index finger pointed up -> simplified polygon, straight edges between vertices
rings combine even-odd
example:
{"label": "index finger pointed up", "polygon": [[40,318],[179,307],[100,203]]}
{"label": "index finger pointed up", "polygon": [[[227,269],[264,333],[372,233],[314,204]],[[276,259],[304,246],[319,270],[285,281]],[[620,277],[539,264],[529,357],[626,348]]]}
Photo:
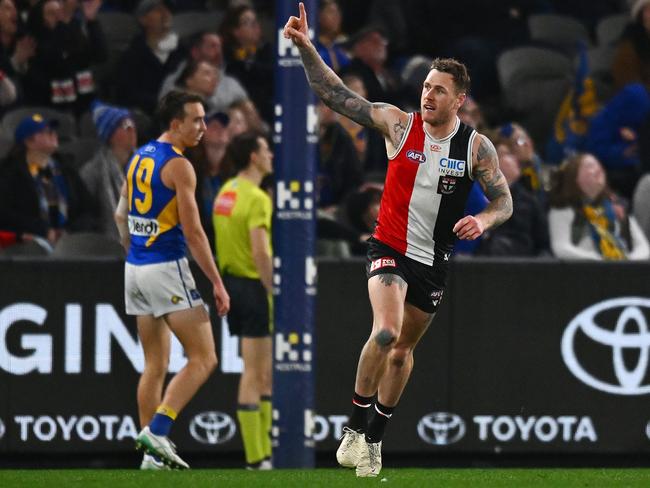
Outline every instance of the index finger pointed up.
{"label": "index finger pointed up", "polygon": [[306,18],[306,14],[305,7],[303,2],[300,2],[299,5],[300,17],[301,23],[305,23],[307,19]]}

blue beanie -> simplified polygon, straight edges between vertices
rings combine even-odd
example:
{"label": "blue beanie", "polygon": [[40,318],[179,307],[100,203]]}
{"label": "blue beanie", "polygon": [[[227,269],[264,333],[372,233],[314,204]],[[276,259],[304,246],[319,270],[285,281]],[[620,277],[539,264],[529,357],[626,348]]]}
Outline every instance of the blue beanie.
{"label": "blue beanie", "polygon": [[132,117],[128,109],[109,105],[98,101],[94,101],[91,106],[92,116],[99,138],[105,143],[107,143],[114,132],[122,120]]}

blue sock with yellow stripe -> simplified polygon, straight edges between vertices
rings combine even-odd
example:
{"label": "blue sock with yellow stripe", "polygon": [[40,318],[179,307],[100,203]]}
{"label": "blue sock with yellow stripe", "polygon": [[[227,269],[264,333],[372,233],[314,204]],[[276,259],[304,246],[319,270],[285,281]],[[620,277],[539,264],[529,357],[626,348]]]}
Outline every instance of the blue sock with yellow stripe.
{"label": "blue sock with yellow stripe", "polygon": [[177,416],[177,413],[169,407],[161,404],[157,409],[155,414],[149,425],[150,430],[154,435],[163,436],[168,436],[175,420]]}

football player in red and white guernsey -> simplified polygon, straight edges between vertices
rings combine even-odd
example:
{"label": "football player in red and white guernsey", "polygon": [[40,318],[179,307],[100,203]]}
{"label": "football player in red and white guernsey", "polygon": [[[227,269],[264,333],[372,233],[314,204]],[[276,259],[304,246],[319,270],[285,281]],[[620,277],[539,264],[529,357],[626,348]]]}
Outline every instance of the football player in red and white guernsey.
{"label": "football player in red and white guernsey", "polygon": [[[387,422],[399,400],[413,367],[413,350],[433,319],[444,293],[450,256],[456,238],[472,240],[507,220],[512,215],[512,201],[507,182],[499,168],[496,150],[488,138],[461,122],[456,114],[466,98],[470,82],[465,66],[454,59],[435,59],[423,83],[420,113],[407,113],[390,104],[370,102],[347,88],[336,74],[321,59],[309,38],[305,5],[299,3],[299,17],[290,16],[283,33],[298,47],[309,84],[323,102],[333,110],[366,127],[380,131],[384,135],[389,164],[377,223],[369,244],[367,271],[369,296],[373,312],[372,332],[362,350],[357,368],[352,414],[337,453],[337,460],[343,466],[356,468],[356,476],[377,476],[381,468],[381,443]],[[478,181],[490,202],[484,210],[476,215],[463,216],[465,203],[473,181]]]}

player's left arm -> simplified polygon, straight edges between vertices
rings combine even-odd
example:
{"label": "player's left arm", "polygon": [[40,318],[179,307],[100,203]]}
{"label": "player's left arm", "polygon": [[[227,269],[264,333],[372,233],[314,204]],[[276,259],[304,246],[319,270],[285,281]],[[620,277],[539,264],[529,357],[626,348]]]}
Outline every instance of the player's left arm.
{"label": "player's left arm", "polygon": [[124,248],[128,252],[130,244],[130,235],[128,225],[128,212],[127,189],[126,182],[124,182],[121,189],[119,201],[114,215],[114,219],[119,233],[121,243]]}
{"label": "player's left arm", "polygon": [[473,240],[482,235],[486,230],[496,227],[510,218],[513,210],[512,197],[506,180],[499,167],[497,151],[491,141],[485,135],[479,134],[474,139],[472,150],[472,174],[474,179],[478,181],[488,199],[489,203],[483,211],[474,216],[468,215],[459,220],[452,229],[460,239]]}

